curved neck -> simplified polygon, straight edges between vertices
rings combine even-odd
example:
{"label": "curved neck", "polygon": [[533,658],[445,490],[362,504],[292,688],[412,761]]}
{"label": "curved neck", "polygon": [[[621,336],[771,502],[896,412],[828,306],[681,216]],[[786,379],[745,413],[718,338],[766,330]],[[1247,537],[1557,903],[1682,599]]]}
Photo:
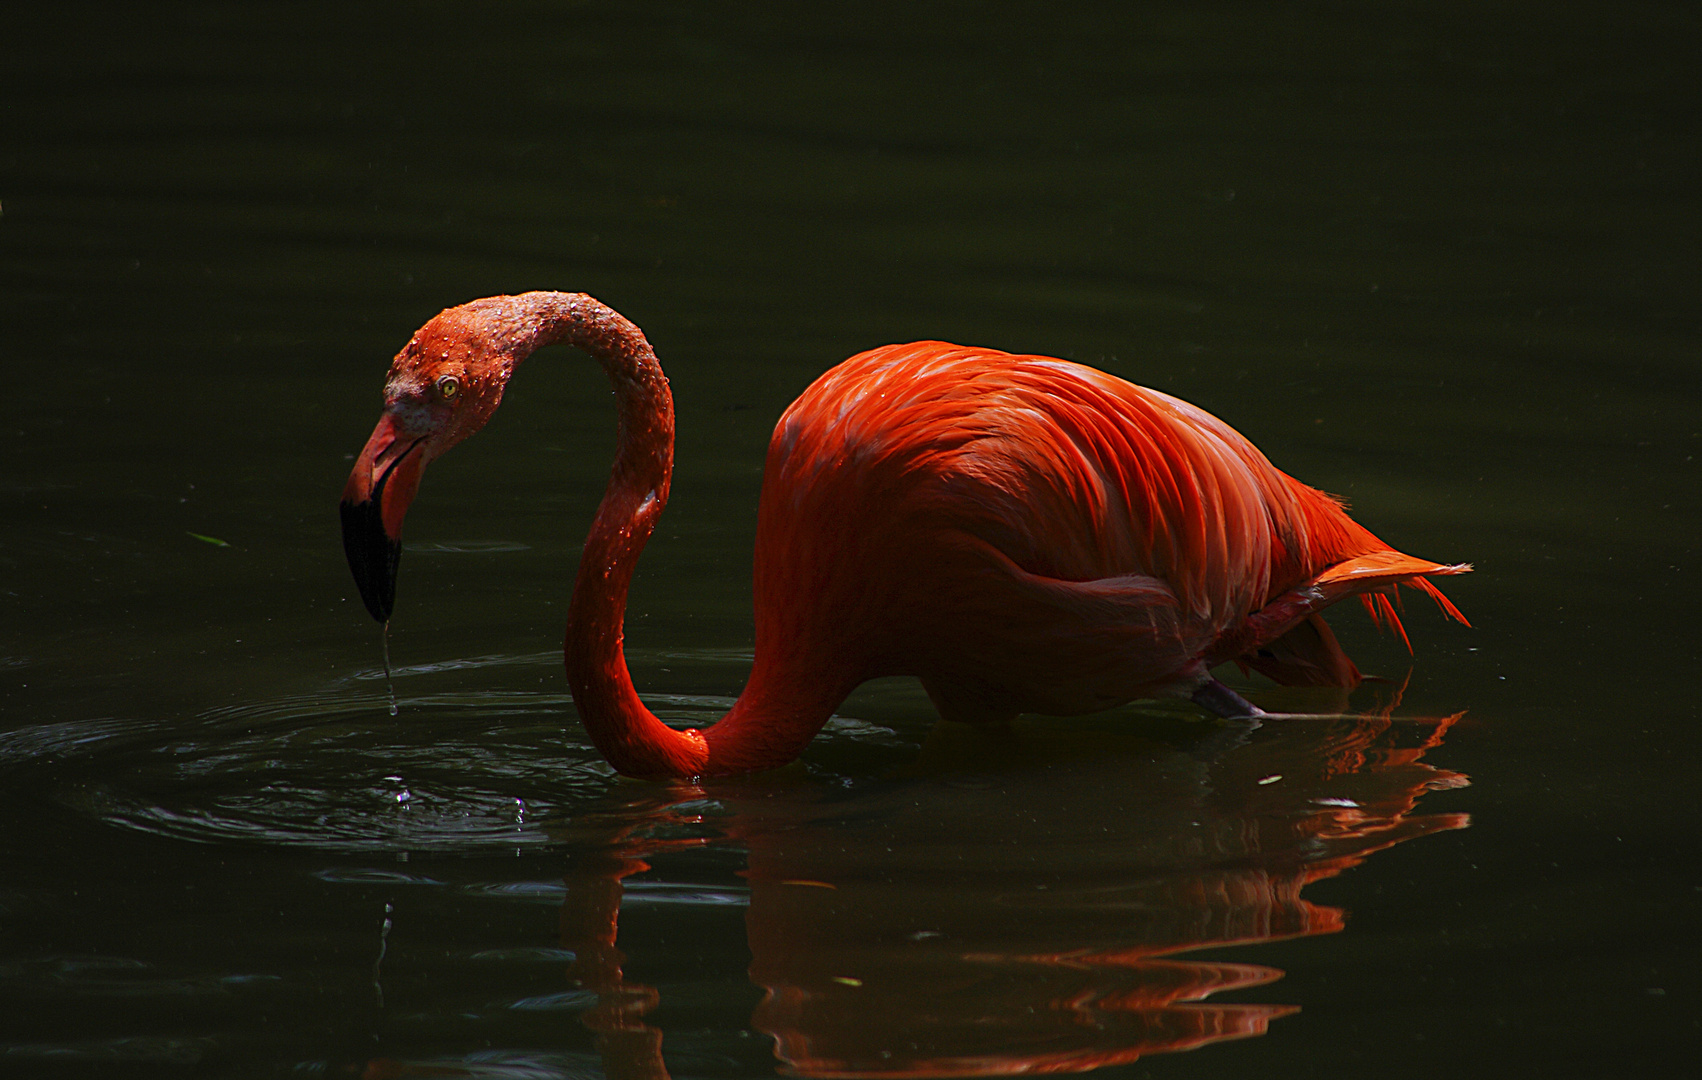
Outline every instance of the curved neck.
{"label": "curved neck", "polygon": [[731,712],[707,731],[677,731],[665,725],[642,704],[632,683],[623,652],[623,622],[632,574],[668,498],[671,478],[674,428],[673,404],[667,380],[642,331],[614,310],[583,294],[531,293],[508,299],[518,304],[517,318],[498,318],[506,327],[502,348],[518,363],[537,347],[554,343],[573,345],[595,358],[606,370],[615,392],[618,415],[617,448],[610,479],[585,543],[570,603],[564,645],[565,666],[576,708],[594,744],[620,774],[639,777],[692,777],[775,767],[795,759],[844,695],[830,701],[794,700],[776,680],[764,678],[762,662]]}

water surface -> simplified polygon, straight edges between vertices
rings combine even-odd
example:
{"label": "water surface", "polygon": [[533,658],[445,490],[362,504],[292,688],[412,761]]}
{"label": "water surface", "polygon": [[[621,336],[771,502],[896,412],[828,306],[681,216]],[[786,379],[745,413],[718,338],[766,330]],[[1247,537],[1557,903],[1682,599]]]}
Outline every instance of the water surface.
{"label": "water surface", "polygon": [[[808,11],[789,5],[87,4],[16,14],[0,47],[0,354],[11,377],[0,531],[0,1070],[27,1075],[960,1075],[1023,1063],[1109,1075],[1614,1075],[1652,1066],[1697,1040],[1695,738],[1699,201],[1695,16],[1660,5],[1321,6],[932,4]],[[649,705],[670,722],[708,723],[737,695],[750,661],[749,562],[763,445],[780,409],[832,362],[871,345],[923,336],[1070,357],[1202,404],[1405,551],[1479,567],[1447,587],[1472,629],[1408,604],[1413,654],[1346,609],[1331,620],[1360,667],[1387,677],[1352,697],[1362,723],[1304,722],[1233,741],[1188,708],[1148,704],[990,739],[938,726],[919,688],[900,679],[865,686],[792,769],[698,788],[616,781],[574,723],[557,652],[572,563],[606,474],[613,421],[595,368],[559,349],[528,364],[487,432],[436,465],[412,514],[391,646],[400,716],[390,717],[377,640],[343,566],[332,503],[373,420],[387,358],[440,307],[530,287],[591,291],[644,326],[671,375],[680,414],[675,496],[633,586],[628,659]],[[1321,711],[1339,704],[1240,682],[1264,704]]]}

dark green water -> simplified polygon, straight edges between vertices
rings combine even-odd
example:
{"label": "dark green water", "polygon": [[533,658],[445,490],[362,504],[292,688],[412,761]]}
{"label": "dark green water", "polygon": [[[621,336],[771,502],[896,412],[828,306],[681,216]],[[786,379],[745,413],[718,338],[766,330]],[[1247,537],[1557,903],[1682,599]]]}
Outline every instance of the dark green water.
{"label": "dark green water", "polygon": [[[1102,1076],[1619,1076],[1669,1063],[1698,1042],[1697,660],[1702,236],[1697,16],[1677,5],[859,4],[70,4],[9,14],[0,49],[0,358],[8,380],[0,506],[0,1074],[11,1076],[631,1076],[890,1075],[1103,1064]],[[921,690],[898,680],[866,686],[793,768],[697,789],[615,781],[572,721],[557,649],[570,574],[613,444],[606,386],[583,359],[540,355],[482,436],[435,465],[412,515],[391,644],[402,715],[387,715],[377,638],[344,568],[333,503],[376,413],[387,358],[440,307],[531,287],[590,291],[643,325],[672,377],[680,415],[676,494],[636,581],[627,631],[635,682],[665,718],[706,723],[739,692],[750,651],[749,562],[762,449],[777,414],[820,370],[869,345],[928,336],[1075,358],[1202,404],[1405,551],[1479,567],[1447,588],[1474,628],[1408,604],[1414,655],[1346,609],[1332,621],[1361,667],[1390,677],[1350,703],[1390,721],[1293,723],[1225,748],[1191,710],[1145,704],[1070,723],[1023,722],[1007,741],[936,726]],[[1264,704],[1330,706],[1242,683]]]}

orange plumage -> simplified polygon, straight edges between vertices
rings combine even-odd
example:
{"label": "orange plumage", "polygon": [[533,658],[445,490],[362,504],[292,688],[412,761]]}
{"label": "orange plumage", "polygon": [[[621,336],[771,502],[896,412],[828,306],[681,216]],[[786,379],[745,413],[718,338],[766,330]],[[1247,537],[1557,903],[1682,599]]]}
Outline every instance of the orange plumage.
{"label": "orange plumage", "polygon": [[1021,712],[1076,713],[1198,684],[1198,663],[1240,659],[1285,681],[1358,682],[1337,648],[1310,628],[1287,666],[1310,662],[1333,679],[1300,678],[1257,651],[1323,606],[1300,599],[1279,616],[1249,623],[1286,594],[1343,579],[1367,588],[1458,569],[1398,554],[1348,517],[1337,501],[1282,474],[1238,432],[1188,403],[1067,361],[922,341],[860,353],[821,377],[783,414],[770,445],[757,541],[758,666],[767,655],[791,670],[828,671],[856,655],[867,667],[846,677],[919,674],[945,716],[982,720]]}
{"label": "orange plumage", "polygon": [[[1222,713],[1239,700],[1209,677],[1208,666],[1232,659],[1285,683],[1355,685],[1360,677],[1316,612],[1354,593],[1399,628],[1385,592],[1413,583],[1461,618],[1426,578],[1468,570],[1399,554],[1349,518],[1337,501],[1286,476],[1230,426],[1188,403],[1066,361],[926,341],[880,348],[853,357],[819,378],[780,418],[767,454],[755,548],[756,659],[747,688],[727,718],[701,733],[670,731],[638,703],[619,650],[620,622],[632,566],[666,498],[671,469],[672,411],[665,379],[637,328],[586,296],[542,293],[465,304],[428,324],[393,365],[386,414],[345,489],[345,540],[373,614],[389,614],[360,568],[384,565],[359,545],[397,542],[402,511],[424,463],[483,424],[515,363],[553,339],[579,345],[604,363],[616,388],[622,431],[613,476],[580,565],[565,652],[579,710],[599,747],[623,773],[691,775],[769,767],[792,760],[854,686],[878,675],[917,674],[944,717],[981,722],[1028,712],[1071,715],[1154,695],[1190,695]],[[399,436],[396,429],[433,412],[417,388],[439,385],[446,359],[458,384],[482,390]],[[397,505],[362,511],[416,444],[421,448]]]}

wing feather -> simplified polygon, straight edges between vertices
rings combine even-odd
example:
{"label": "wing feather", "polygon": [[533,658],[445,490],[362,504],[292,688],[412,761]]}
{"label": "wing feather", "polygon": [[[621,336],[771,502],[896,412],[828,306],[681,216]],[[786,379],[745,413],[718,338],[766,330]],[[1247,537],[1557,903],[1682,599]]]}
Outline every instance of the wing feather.
{"label": "wing feather", "polygon": [[[771,445],[758,543],[822,548],[814,570],[792,570],[784,583],[771,571],[774,587],[820,595],[820,583],[798,579],[875,565],[884,550],[905,552],[912,581],[923,577],[927,536],[966,533],[998,550],[1026,574],[1074,583],[1135,576],[1160,580],[1174,593],[1183,616],[1223,637],[1223,649],[1258,636],[1270,641],[1323,605],[1310,599],[1366,593],[1374,612],[1405,636],[1384,592],[1403,582],[1425,590],[1455,619],[1460,614],[1424,576],[1464,571],[1398,554],[1348,517],[1340,502],[1281,473],[1235,429],[1189,403],[1068,361],[934,342],[877,348],[847,360],[814,383],[781,418]],[[852,553],[800,534],[811,528],[832,531],[834,522],[864,547]],[[794,512],[785,522],[768,513],[771,484]],[[759,593],[768,560],[758,552]],[[1277,603],[1263,623],[1252,617]]]}

